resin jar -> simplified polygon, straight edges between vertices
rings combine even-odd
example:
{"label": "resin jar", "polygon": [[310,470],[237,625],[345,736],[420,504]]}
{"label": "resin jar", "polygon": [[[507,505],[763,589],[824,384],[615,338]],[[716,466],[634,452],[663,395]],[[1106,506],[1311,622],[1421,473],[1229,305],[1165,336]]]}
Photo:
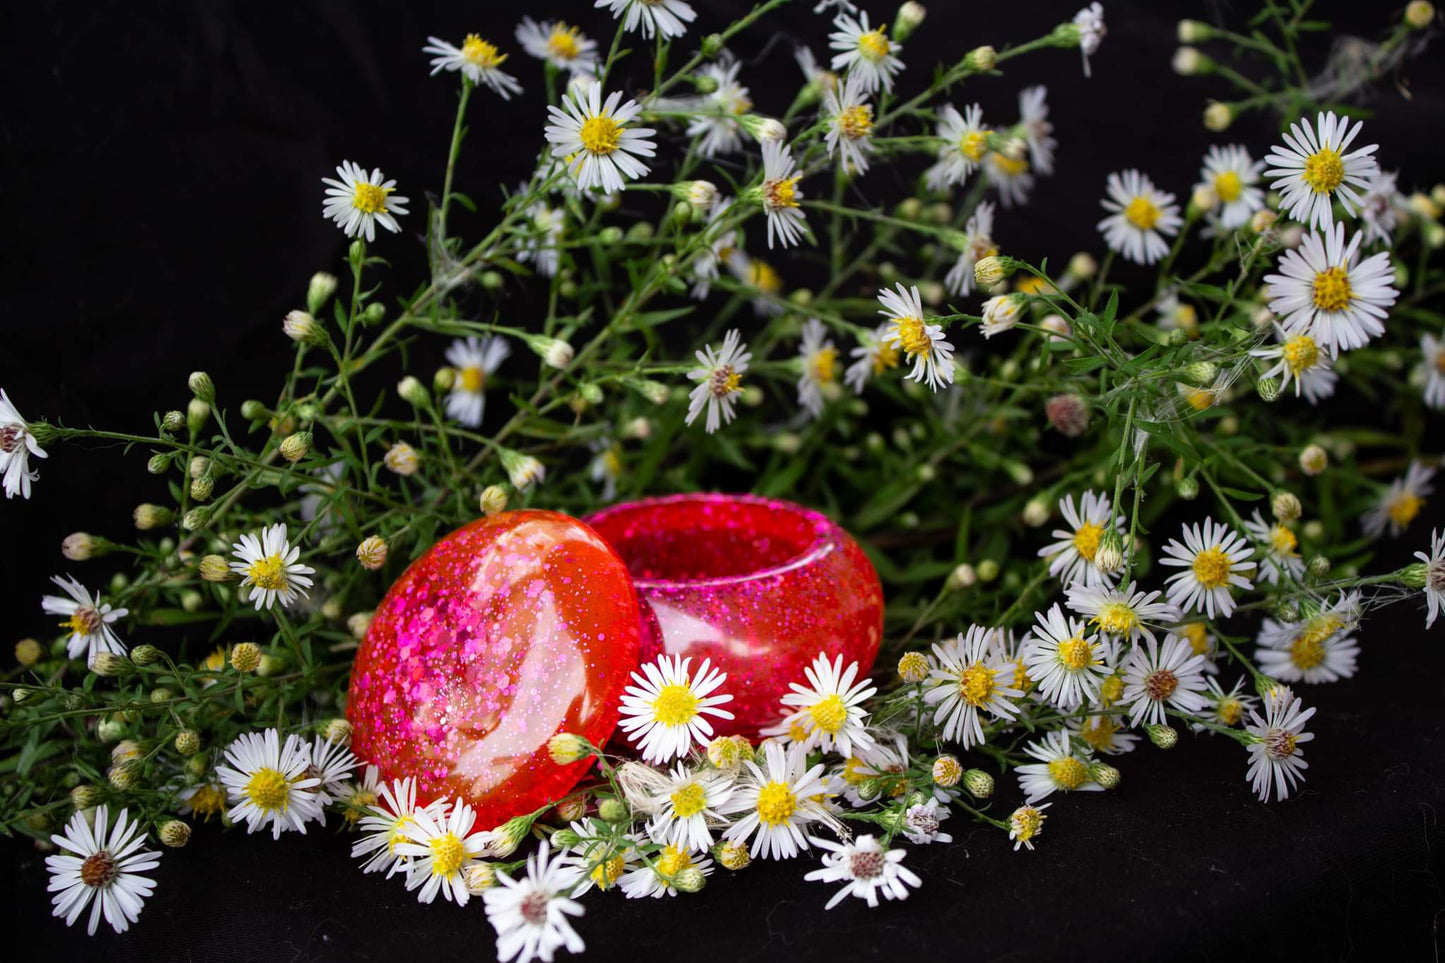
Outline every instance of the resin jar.
{"label": "resin jar", "polygon": [[385,596],[355,657],[346,712],[353,729],[353,751],[365,762],[377,765],[384,779],[416,777],[420,801],[459,796],[477,808],[479,827],[489,828],[565,794],[583,775],[587,762],[558,766],[548,755],[547,742],[556,732],[574,732],[601,746],[615,728],[622,690],[639,661],[640,611],[629,572],[613,550],[588,526],[568,516],[546,511],[515,511],[476,521],[444,537],[407,569]]}
{"label": "resin jar", "polygon": [[688,494],[621,504],[591,516],[586,521],[622,556],[641,600],[643,662],[665,653],[693,658],[693,671],[705,658],[728,674],[722,690],[735,696],[725,707],[737,716],[733,721],[711,720],[718,734],[740,734],[753,738],[780,719],[779,699],[789,691],[789,682],[804,682],[804,668],[821,652],[858,662],[865,676],[875,659],[881,639],[883,608],[882,587],[872,564],[852,537],[822,514],[788,502],[744,495]]}

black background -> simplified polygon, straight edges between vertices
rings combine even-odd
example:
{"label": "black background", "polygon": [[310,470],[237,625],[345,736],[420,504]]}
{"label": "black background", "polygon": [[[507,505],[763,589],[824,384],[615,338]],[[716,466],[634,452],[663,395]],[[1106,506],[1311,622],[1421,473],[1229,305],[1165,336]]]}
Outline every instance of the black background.
{"label": "black background", "polygon": [[[420,49],[429,33],[455,40],[471,30],[501,42],[528,93],[506,106],[485,91],[475,98],[457,183],[489,209],[499,187],[526,176],[542,133],[540,70],[510,38],[516,19],[564,16],[607,47],[611,23],[588,4],[252,2],[131,3],[10,4],[0,15],[0,156],[4,251],[0,269],[0,381],[26,417],[145,431],[155,410],[185,407],[187,371],[210,370],[226,405],[267,391],[292,350],[278,328],[317,268],[343,274],[344,237],[320,217],[321,178],[343,157],[384,168],[414,200],[404,235],[380,241],[401,279],[424,276],[419,231],[424,192],[439,187],[454,109],[454,77],[430,78]],[[1286,804],[1258,805],[1244,781],[1245,754],[1229,740],[1188,737],[1170,754],[1147,748],[1125,758],[1122,789],[1055,805],[1038,853],[1010,853],[999,834],[953,819],[954,845],[911,849],[909,860],[926,885],[905,903],[869,912],[860,902],[824,913],[825,888],[801,882],[810,860],[714,876],[704,895],[661,903],[590,898],[580,927],[592,958],[851,959],[1251,958],[1272,950],[1291,956],[1437,958],[1445,896],[1437,815],[1445,793],[1441,647],[1410,602],[1381,613],[1367,624],[1360,677],[1305,693],[1319,707],[1306,792]],[[208,828],[187,849],[165,853],[155,895],[132,933],[87,938],[50,918],[43,860],[27,845],[5,843],[9,888],[1,904],[9,952],[40,958],[69,957],[298,960],[492,956],[493,936],[478,905],[420,907],[398,882],[360,874],[347,857],[348,841],[327,830],[276,841]],[[1042,180],[1028,209],[1000,213],[996,235],[1007,251],[1059,260],[1082,248],[1101,250],[1093,226],[1106,172],[1136,164],[1184,199],[1209,142],[1239,140],[1260,157],[1276,133],[1272,118],[1248,118],[1220,137],[1199,126],[1205,97],[1223,92],[1221,82],[1169,73],[1177,16],[1238,18],[1254,4],[1111,2],[1107,37],[1085,81],[1075,51],[1046,51],[1012,63],[1006,77],[970,84],[958,102],[980,101],[987,116],[1014,117],[1017,89],[1046,82],[1059,140],[1058,175]],[[0,505],[0,578],[11,637],[44,631],[37,603],[50,572],[66,570],[57,542],[72,529],[124,534],[132,505],[159,494],[134,455],[53,447],[30,502]],[[1445,75],[1434,50],[1376,89],[1366,136],[1408,190],[1441,177],[1439,125],[1445,106]],[[1079,2],[935,3],[923,31],[906,45],[905,91],[923,83],[934,65],[980,43],[1021,42],[1072,16]],[[827,26],[800,0],[768,21],[772,29],[737,46],[760,111],[781,110],[795,83],[794,38],[824,52]],[[1317,3],[1317,15],[1368,37],[1398,17],[1398,4]],[[700,16],[681,48],[739,15],[740,3],[693,0]],[[457,211],[453,229],[475,236],[488,220]],[[101,562],[74,573],[99,583]],[[885,192],[885,172],[870,176],[870,189]],[[1402,544],[1379,565],[1408,560]]]}

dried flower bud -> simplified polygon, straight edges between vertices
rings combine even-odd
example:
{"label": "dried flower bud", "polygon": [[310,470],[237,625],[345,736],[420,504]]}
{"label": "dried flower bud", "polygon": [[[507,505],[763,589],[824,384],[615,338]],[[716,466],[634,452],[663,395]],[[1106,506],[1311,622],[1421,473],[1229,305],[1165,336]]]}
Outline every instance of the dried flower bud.
{"label": "dried flower bud", "polygon": [[34,665],[42,655],[43,651],[39,642],[31,637],[21,640],[15,644],[14,652],[17,662],[23,667],[29,667]]}
{"label": "dried flower bud", "polygon": [[949,788],[957,785],[965,773],[958,759],[952,755],[945,754],[938,756],[932,767],[931,774],[935,784],[944,788]]}
{"label": "dried flower bud", "polygon": [[1144,727],[1151,742],[1156,746],[1162,749],[1172,749],[1178,742],[1178,732],[1170,726],[1163,724],[1149,724]]}
{"label": "dried flower bud", "polygon": [[194,397],[208,405],[215,401],[215,387],[209,375],[203,371],[194,371],[188,377],[188,386]]}
{"label": "dried flower bud", "polygon": [[358,561],[365,569],[373,571],[380,569],[385,563],[388,553],[388,547],[386,541],[378,536],[372,535],[361,541],[358,545],[355,552]]}
{"label": "dried flower bud", "polygon": [[1088,428],[1091,420],[1091,410],[1088,403],[1082,396],[1072,393],[1061,393],[1048,399],[1045,410],[1048,424],[1065,437],[1080,437]]}
{"label": "dried flower bud", "polygon": [[370,612],[357,612],[348,617],[346,623],[349,634],[358,641],[363,640],[368,632],[374,613]]}
{"label": "dried flower bud", "polygon": [[548,740],[548,753],[557,765],[568,765],[579,761],[591,755],[593,750],[591,744],[584,738],[573,733],[563,732],[555,735]]}
{"label": "dried flower bud", "polygon": [[144,503],[134,508],[133,517],[135,526],[138,530],[147,531],[167,526],[174,520],[174,514],[170,509],[163,506],[149,503]]}
{"label": "dried flower bud", "polygon": [[1311,477],[1316,476],[1324,472],[1328,465],[1328,456],[1324,448],[1317,444],[1310,444],[1300,452],[1298,463],[1304,474]]}
{"label": "dried flower bud", "polygon": [[260,666],[262,654],[259,646],[250,642],[244,642],[234,646],[230,655],[230,664],[237,671],[244,674],[256,671]]}
{"label": "dried flower bud", "polygon": [[751,856],[746,845],[732,840],[726,840],[714,846],[713,853],[719,864],[731,871],[739,871],[751,864]]}
{"label": "dried flower bud", "polygon": [[911,651],[904,654],[898,662],[897,670],[900,677],[905,683],[921,683],[926,679],[929,673],[929,664],[927,658],[922,652]]}
{"label": "dried flower bud", "polygon": [[170,819],[160,825],[157,832],[157,837],[163,845],[172,848],[184,847],[189,841],[191,834],[191,827],[184,821],[177,819]]}
{"label": "dried flower bud", "polygon": [[1234,117],[1234,109],[1231,105],[1220,102],[1212,102],[1207,106],[1203,116],[1203,122],[1206,129],[1215,132],[1221,132],[1225,130],[1232,124]]}
{"label": "dried flower bud", "polygon": [[187,728],[177,732],[173,741],[173,745],[177,753],[184,756],[191,756],[200,750],[200,735],[196,730]]}

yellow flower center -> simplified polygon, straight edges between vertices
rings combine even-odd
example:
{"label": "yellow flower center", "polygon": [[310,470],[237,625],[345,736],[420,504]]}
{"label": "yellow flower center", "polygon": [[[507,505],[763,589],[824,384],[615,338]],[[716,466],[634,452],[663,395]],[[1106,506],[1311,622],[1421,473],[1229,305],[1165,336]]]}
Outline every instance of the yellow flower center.
{"label": "yellow flower center", "polygon": [[854,755],[845,761],[842,775],[846,783],[850,785],[859,785],[871,775],[871,770],[866,769],[866,764]]}
{"label": "yellow flower center", "polygon": [[1424,499],[1412,492],[1404,491],[1390,500],[1387,509],[1388,516],[1398,527],[1405,527],[1416,517],[1424,503]]}
{"label": "yellow flower center", "polygon": [[1217,716],[1225,725],[1233,726],[1238,724],[1243,715],[1244,706],[1237,698],[1227,697],[1219,701],[1216,711]]}
{"label": "yellow flower center", "polygon": [[474,34],[467,34],[462,47],[462,56],[471,63],[484,69],[497,68],[509,55],[499,55],[499,51],[496,46]]}
{"label": "yellow flower center", "polygon": [[1233,170],[1227,170],[1216,174],[1213,183],[1214,190],[1220,201],[1227,204],[1237,201],[1242,196],[1243,186],[1239,174]]}
{"label": "yellow flower center", "polygon": [[663,725],[674,726],[689,723],[697,714],[699,699],[686,684],[672,683],[661,688],[653,704],[653,713],[656,720]]}
{"label": "yellow flower center", "polygon": [[1026,666],[1022,659],[1013,661],[1014,669],[1010,687],[1023,692],[1028,692],[1034,683],[1027,673]]}
{"label": "yellow flower center", "polygon": [[1122,677],[1115,675],[1111,675],[1102,682],[1100,689],[1099,700],[1101,708],[1109,708],[1121,698],[1124,688],[1124,683]]}
{"label": "yellow flower center", "polygon": [[976,164],[983,159],[983,155],[988,149],[988,135],[994,131],[986,130],[972,130],[960,137],[958,143],[958,152]]}
{"label": "yellow flower center", "polygon": [[838,114],[836,122],[838,129],[842,135],[852,139],[858,139],[868,136],[873,127],[872,110],[870,105],[863,104],[851,106],[843,110]]}
{"label": "yellow flower center", "polygon": [[656,870],[659,874],[670,877],[685,869],[690,868],[693,864],[692,858],[688,852],[669,844],[664,847],[661,857],[657,860]]}
{"label": "yellow flower center", "polygon": [[1048,771],[1051,778],[1058,786],[1067,790],[1075,790],[1088,780],[1088,767],[1074,756],[1065,756],[1048,763]]}
{"label": "yellow flower center", "polygon": [[590,877],[600,890],[605,890],[616,882],[625,869],[625,859],[620,855],[614,855],[601,861],[590,873]]}
{"label": "yellow flower center", "polygon": [[989,158],[996,172],[1005,177],[1013,177],[1018,176],[1028,171],[1029,165],[1026,157],[1010,158],[1003,154],[996,152],[991,152]]}
{"label": "yellow flower center", "polygon": [[1343,626],[1343,622],[1332,615],[1320,615],[1308,620],[1289,646],[1289,650],[1292,662],[1298,667],[1305,670],[1316,667],[1324,661],[1326,653],[1325,644],[1331,636]]}
{"label": "yellow flower center", "polygon": [[916,356],[926,354],[932,350],[933,342],[927,331],[925,322],[921,318],[911,317],[895,318],[896,339],[904,351],[910,356]]}
{"label": "yellow flower center", "polygon": [[787,783],[772,781],[762,786],[758,792],[756,808],[761,821],[768,826],[774,826],[787,822],[796,810],[798,801]]}
{"label": "yellow flower center", "polygon": [[1153,228],[1161,216],[1161,210],[1150,198],[1143,196],[1136,196],[1129,203],[1124,212],[1125,219],[1134,226],[1142,230],[1149,230]]}
{"label": "yellow flower center", "polygon": [[763,186],[764,201],[769,209],[776,210],[799,207],[799,203],[797,197],[796,186],[802,175],[796,175],[792,177],[767,180]]}
{"label": "yellow flower center", "polygon": [[1218,545],[1197,553],[1192,565],[1192,570],[1200,584],[1207,589],[1221,588],[1227,585],[1231,569],[1231,561]]}
{"label": "yellow flower center", "polygon": [[1282,524],[1277,524],[1270,529],[1270,540],[1273,551],[1279,557],[1290,557],[1294,555],[1298,543],[1295,534],[1288,528]]}
{"label": "yellow flower center", "polygon": [[1179,635],[1188,641],[1195,655],[1205,655],[1209,649],[1209,641],[1206,626],[1202,623],[1195,622],[1184,626],[1178,631]]}
{"label": "yellow flower center", "polygon": [[795,721],[789,725],[787,733],[789,739],[795,742],[804,742],[810,737],[810,730],[800,721]]}
{"label": "yellow flower center", "polygon": [[833,735],[840,731],[844,726],[848,717],[847,708],[841,697],[835,693],[828,696],[811,706],[808,711],[816,728]]}
{"label": "yellow flower center", "polygon": [[1159,669],[1147,676],[1144,683],[1145,692],[1152,700],[1161,701],[1172,695],[1178,687],[1179,682],[1175,674],[1167,669]]}
{"label": "yellow flower center", "polygon": [[593,154],[600,155],[610,154],[618,148],[623,127],[607,115],[599,115],[589,118],[583,122],[579,130],[579,137],[584,148]]}
{"label": "yellow flower center", "polygon": [[980,664],[974,664],[965,669],[959,677],[958,686],[960,698],[972,706],[981,708],[988,704],[996,688],[995,678],[996,671]]}
{"label": "yellow flower center", "polygon": [[811,359],[811,372],[814,380],[820,384],[828,384],[836,381],[838,353],[836,347],[826,346],[814,353]]}
{"label": "yellow flower center", "polygon": [[706,804],[706,794],[704,788],[698,783],[692,782],[670,794],[670,797],[675,815],[680,818],[687,818],[702,812]]}
{"label": "yellow flower center", "polygon": [[1075,532],[1072,542],[1075,549],[1082,558],[1091,563],[1094,561],[1104,530],[1102,527],[1086,520]]}
{"label": "yellow flower center", "polygon": [[884,59],[890,52],[890,44],[885,35],[887,26],[883,25],[874,30],[863,33],[858,37],[858,52],[866,59],[875,63]]}
{"label": "yellow flower center", "polygon": [[1105,604],[1092,620],[1103,631],[1110,634],[1120,636],[1128,634],[1139,625],[1140,621],[1132,608],[1124,602],[1114,601]]}
{"label": "yellow flower center", "polygon": [[353,206],[358,210],[364,213],[375,214],[387,211],[386,202],[387,196],[393,189],[365,182],[358,181],[353,184]]}
{"label": "yellow flower center", "polygon": [[221,791],[210,785],[202,785],[190,797],[187,802],[192,812],[204,818],[209,818],[210,815],[221,812],[225,805],[225,797]]}
{"label": "yellow flower center", "polygon": [[1186,400],[1195,411],[1202,411],[1207,409],[1213,405],[1215,401],[1215,396],[1213,392],[1205,389],[1195,389],[1186,393]]}
{"label": "yellow flower center", "polygon": [[1057,654],[1059,662],[1067,669],[1071,671],[1078,671],[1096,663],[1093,657],[1093,645],[1081,637],[1076,636],[1058,643]]}
{"label": "yellow flower center", "polygon": [[1316,274],[1312,286],[1312,298],[1314,306],[1319,310],[1331,312],[1341,312],[1349,306],[1353,295],[1348,273],[1343,267],[1334,266]]}
{"label": "yellow flower center", "polygon": [[1298,736],[1291,732],[1280,729],[1274,729],[1269,731],[1264,740],[1264,745],[1267,753],[1274,758],[1283,759],[1292,756],[1296,751]]}
{"label": "yellow flower center", "polygon": [[748,283],[765,294],[776,294],[783,289],[783,280],[773,268],[772,264],[765,264],[761,261],[753,261],[748,267]]}
{"label": "yellow flower center", "polygon": [[552,55],[563,60],[571,60],[576,58],[580,52],[580,45],[578,39],[578,27],[569,27],[563,22],[559,22],[553,26],[547,41],[548,48]]}
{"label": "yellow flower center", "polygon": [[449,832],[429,840],[428,846],[432,854],[432,873],[436,876],[448,877],[458,872],[467,857],[463,843],[455,834]]}
{"label": "yellow flower center", "polygon": [[715,369],[709,381],[709,392],[714,398],[722,399],[741,391],[741,375],[730,365],[722,365]]}
{"label": "yellow flower center", "polygon": [[1015,831],[1015,838],[1021,841],[1027,841],[1040,832],[1043,821],[1048,817],[1040,811],[1032,807],[1024,807],[1015,812],[1011,818],[1012,827]]}
{"label": "yellow flower center", "polygon": [[1309,335],[1297,335],[1286,340],[1281,352],[1291,373],[1296,376],[1313,368],[1317,363],[1319,356],[1319,350],[1314,340]]}
{"label": "yellow flower center", "polygon": [[[899,351],[889,343],[879,344],[873,355],[873,372],[875,376],[880,375],[887,370],[895,367],[899,364],[900,356]],[[1442,352],[1442,357],[1445,357],[1445,352]]]}
{"label": "yellow flower center", "polygon": [[461,390],[468,393],[478,393],[483,390],[486,379],[485,370],[478,366],[470,366],[461,369],[459,382]]}
{"label": "yellow flower center", "polygon": [[1112,747],[1114,735],[1118,728],[1109,716],[1094,716],[1085,721],[1079,732],[1080,737],[1096,751],[1101,751]]}
{"label": "yellow flower center", "polygon": [[396,821],[388,834],[388,853],[396,856],[396,847],[407,839],[405,828],[409,825],[415,823],[411,815],[402,815]]}
{"label": "yellow flower center", "polygon": [[66,621],[60,623],[61,627],[69,629],[72,634],[82,636],[94,634],[100,631],[103,625],[103,619],[98,610],[91,606],[86,605],[77,608]]}
{"label": "yellow flower center", "polygon": [[284,775],[276,769],[267,767],[260,769],[251,776],[246,785],[246,795],[252,804],[263,811],[286,810],[289,803],[289,785]]}
{"label": "yellow flower center", "polygon": [[270,590],[283,590],[287,585],[285,565],[279,554],[273,554],[251,563],[247,571],[253,583],[260,588]]}
{"label": "yellow flower center", "polygon": [[612,478],[619,478],[623,473],[623,466],[620,449],[616,444],[603,451],[602,457],[602,466],[605,473]]}
{"label": "yellow flower center", "polygon": [[1335,149],[1323,148],[1306,159],[1302,180],[1316,193],[1329,193],[1335,190],[1341,185],[1344,175],[1344,167],[1341,156]]}

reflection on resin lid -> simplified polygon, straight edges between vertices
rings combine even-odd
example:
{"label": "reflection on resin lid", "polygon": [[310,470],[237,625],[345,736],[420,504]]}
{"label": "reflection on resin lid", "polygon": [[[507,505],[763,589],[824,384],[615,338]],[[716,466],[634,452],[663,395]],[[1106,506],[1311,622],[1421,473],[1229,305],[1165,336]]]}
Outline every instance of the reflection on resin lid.
{"label": "reflection on resin lid", "polygon": [[621,692],[639,659],[639,606],[628,572],[614,551],[582,522],[551,511],[516,511],[477,521],[444,537],[406,570],[379,606],[353,668],[347,714],[354,730],[353,749],[362,758],[379,766],[385,779],[416,776],[421,800],[459,795],[478,808],[479,825],[489,828],[565,793],[582,776],[587,763],[558,767],[547,754],[547,739],[561,731],[577,732],[600,746],[615,726]]}

